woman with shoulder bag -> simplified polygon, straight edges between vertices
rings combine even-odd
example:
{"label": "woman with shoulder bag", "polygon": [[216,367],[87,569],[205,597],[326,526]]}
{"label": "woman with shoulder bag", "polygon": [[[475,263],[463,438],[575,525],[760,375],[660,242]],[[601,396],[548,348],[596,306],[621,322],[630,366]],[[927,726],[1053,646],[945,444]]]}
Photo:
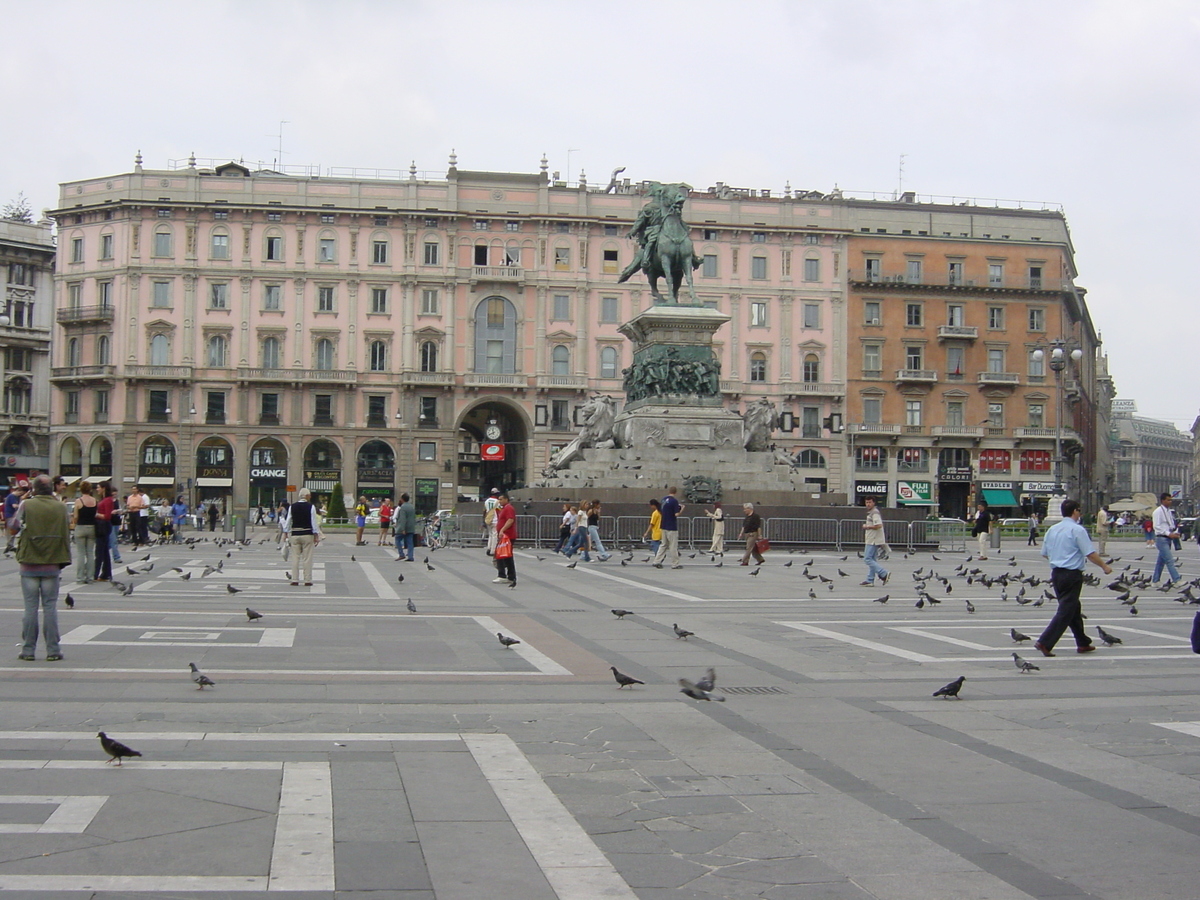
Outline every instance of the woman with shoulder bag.
{"label": "woman with shoulder bag", "polygon": [[601,502],[597,499],[593,499],[587,518],[587,527],[591,548],[597,552],[599,561],[607,561],[611,556],[604,546],[600,537],[599,528],[601,513]]}
{"label": "woman with shoulder bag", "polygon": [[112,564],[110,541],[115,502],[113,489],[105,483],[99,486],[99,498],[97,502],[95,517],[95,563],[93,573],[93,581],[111,582]]}
{"label": "woman with shoulder bag", "polygon": [[93,495],[92,485],[85,480],[80,486],[81,496],[75,501],[71,522],[71,527],[78,553],[76,572],[77,584],[89,584],[94,580],[97,502]]}

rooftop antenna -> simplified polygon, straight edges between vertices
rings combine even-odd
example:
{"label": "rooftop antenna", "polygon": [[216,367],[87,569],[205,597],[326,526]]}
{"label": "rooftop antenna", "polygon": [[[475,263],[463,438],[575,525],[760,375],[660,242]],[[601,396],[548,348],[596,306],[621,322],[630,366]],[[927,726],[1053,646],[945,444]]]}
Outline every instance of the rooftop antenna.
{"label": "rooftop antenna", "polygon": [[281,170],[282,164],[282,158],[284,153],[283,148],[283,126],[291,122],[282,119],[279,123],[279,130],[277,135],[268,135],[277,138],[278,142],[276,158],[273,163],[273,167],[277,170]]}
{"label": "rooftop antenna", "polygon": [[903,182],[904,164],[907,154],[902,153],[899,155],[898,174],[897,200],[903,193]]}

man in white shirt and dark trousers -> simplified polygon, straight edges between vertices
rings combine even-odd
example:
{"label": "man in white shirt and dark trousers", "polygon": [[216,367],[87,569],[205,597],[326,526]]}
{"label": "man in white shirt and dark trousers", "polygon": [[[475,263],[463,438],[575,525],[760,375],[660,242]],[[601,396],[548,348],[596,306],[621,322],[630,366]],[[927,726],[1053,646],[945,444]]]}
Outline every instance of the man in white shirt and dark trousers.
{"label": "man in white shirt and dark trousers", "polygon": [[1101,568],[1106,575],[1113,570],[1096,552],[1086,529],[1080,523],[1080,509],[1077,501],[1067,500],[1062,503],[1061,511],[1063,519],[1048,530],[1043,539],[1042,555],[1051,563],[1051,581],[1057,596],[1058,610],[1034,645],[1044,656],[1053,656],[1053,648],[1068,626],[1076,641],[1078,654],[1095,651],[1095,646],[1085,632],[1080,600],[1086,564],[1089,560]]}
{"label": "man in white shirt and dark trousers", "polygon": [[1165,492],[1160,495],[1160,505],[1155,508],[1152,518],[1155,545],[1158,553],[1152,580],[1157,583],[1161,576],[1164,566],[1168,569],[1169,583],[1173,584],[1180,580],[1180,576],[1175,566],[1174,557],[1174,543],[1179,537],[1174,514],[1171,508],[1172,498],[1169,493]]}

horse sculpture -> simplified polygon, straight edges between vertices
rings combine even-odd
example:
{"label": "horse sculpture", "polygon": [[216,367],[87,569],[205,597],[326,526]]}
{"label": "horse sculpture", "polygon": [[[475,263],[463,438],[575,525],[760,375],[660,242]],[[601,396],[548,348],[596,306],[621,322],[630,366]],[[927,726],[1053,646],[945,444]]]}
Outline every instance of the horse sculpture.
{"label": "horse sculpture", "polygon": [[[618,279],[618,283],[624,282],[639,269],[646,274],[655,303],[661,305],[678,304],[680,288],[686,282],[692,304],[701,305],[694,291],[693,272],[702,263],[695,256],[687,225],[682,221],[682,210],[687,194],[687,186],[680,184],[656,184],[650,190],[651,199],[642,210],[629,235],[642,242],[639,253]],[[658,289],[659,278],[666,279],[669,290],[669,297],[664,296]]]}

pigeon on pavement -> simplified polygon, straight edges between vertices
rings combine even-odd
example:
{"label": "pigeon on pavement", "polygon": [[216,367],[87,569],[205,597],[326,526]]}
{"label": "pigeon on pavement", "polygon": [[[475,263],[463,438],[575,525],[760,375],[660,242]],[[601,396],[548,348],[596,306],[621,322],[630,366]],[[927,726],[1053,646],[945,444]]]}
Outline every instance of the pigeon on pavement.
{"label": "pigeon on pavement", "polygon": [[576,568],[578,560],[573,560],[571,563],[566,566],[566,568],[571,569],[572,569]]}
{"label": "pigeon on pavement", "polygon": [[873,603],[874,602],[882,604],[886,604],[890,598],[890,594],[874,599]]}
{"label": "pigeon on pavement", "polygon": [[1110,647],[1119,644],[1124,643],[1122,639],[1105,631],[1102,627],[1098,625],[1097,630],[1098,634],[1105,645]]}
{"label": "pigeon on pavement", "polygon": [[1037,666],[1020,657],[1015,651],[1012,654],[1014,664],[1021,674],[1024,674],[1033,671],[1040,671],[1040,667]]}
{"label": "pigeon on pavement", "polygon": [[215,682],[200,671],[194,662],[189,664],[192,673],[191,677],[194,683],[198,684],[198,689],[203,690],[205,686],[215,686]]}
{"label": "pigeon on pavement", "polygon": [[413,600],[409,598],[406,603],[406,607],[410,613],[417,613],[417,608]]}
{"label": "pigeon on pavement", "polygon": [[141,753],[118,741],[112,739],[107,736],[105,732],[100,731],[97,736],[99,737],[101,745],[105,753],[109,755],[110,759],[106,760],[106,764],[110,764],[114,761],[121,767],[121,757],[142,757]]}
{"label": "pigeon on pavement", "polygon": [[231,584],[227,584],[226,588],[228,593],[233,594],[239,593],[242,589],[236,587]]}
{"label": "pigeon on pavement", "polygon": [[66,606],[73,609],[75,605],[75,601],[72,595],[69,592],[66,596],[64,601]]}
{"label": "pigeon on pavement", "polygon": [[682,639],[686,640],[689,636],[694,636],[694,633],[682,628],[673,622],[673,629],[677,636],[677,639]]}
{"label": "pigeon on pavement", "polygon": [[725,697],[702,689],[687,679],[681,678],[678,681],[682,693],[694,699],[699,700],[725,702]]}
{"label": "pigeon on pavement", "polygon": [[1010,631],[1010,635],[1013,641],[1019,644],[1023,642],[1032,640],[1031,637],[1012,628]]}
{"label": "pigeon on pavement", "polygon": [[426,560],[425,565],[428,571],[436,571],[436,568],[433,566],[427,561]]}
{"label": "pigeon on pavement", "polygon": [[499,632],[497,634],[499,641],[504,647],[509,648],[514,645],[522,642],[514,638],[508,637]]}
{"label": "pigeon on pavement", "polygon": [[614,666],[609,666],[619,686],[619,690],[625,687],[630,687],[635,684],[639,684],[644,685],[644,682],[627,675],[621,672]]}
{"label": "pigeon on pavement", "polygon": [[954,698],[959,700],[959,692],[963,683],[965,680],[965,676],[959,676],[956,680],[945,685],[933,693],[933,697],[941,696],[947,699]]}
{"label": "pigeon on pavement", "polygon": [[401,572],[398,576],[398,583],[403,583],[404,579],[404,576]]}
{"label": "pigeon on pavement", "polygon": [[628,615],[632,615],[636,614],[632,611],[622,609],[614,609],[610,610],[618,619],[622,619]]}
{"label": "pigeon on pavement", "polygon": [[263,618],[262,614],[248,607],[245,610],[248,620],[248,621],[252,621]]}

